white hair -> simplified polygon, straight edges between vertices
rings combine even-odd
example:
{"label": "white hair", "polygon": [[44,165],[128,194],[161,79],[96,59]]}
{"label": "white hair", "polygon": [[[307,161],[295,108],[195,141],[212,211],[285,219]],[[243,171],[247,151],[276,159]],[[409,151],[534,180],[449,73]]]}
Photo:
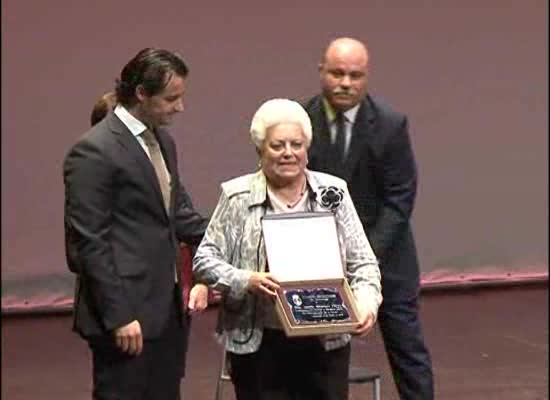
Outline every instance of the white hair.
{"label": "white hair", "polygon": [[298,102],[287,99],[282,99],[278,98],[266,101],[257,110],[252,119],[250,130],[251,139],[257,148],[261,148],[266,136],[266,131],[273,126],[283,123],[294,123],[300,126],[305,137],[308,148],[312,139],[312,128],[310,119],[307,113],[304,109]]}

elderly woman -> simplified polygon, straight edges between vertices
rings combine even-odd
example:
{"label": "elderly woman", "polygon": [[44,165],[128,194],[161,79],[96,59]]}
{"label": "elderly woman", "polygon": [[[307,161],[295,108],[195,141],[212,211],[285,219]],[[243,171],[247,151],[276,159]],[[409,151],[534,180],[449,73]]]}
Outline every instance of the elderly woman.
{"label": "elderly woman", "polygon": [[[307,170],[307,151],[312,139],[311,123],[305,110],[296,102],[284,99],[274,99],[266,102],[258,109],[251,123],[251,137],[260,158],[260,170],[255,173],[236,178],[222,184],[222,193],[204,238],[194,258],[194,273],[197,279],[222,292],[224,296],[219,324],[219,338],[228,353],[231,369],[231,377],[238,400],[285,399],[347,399],[348,389],[347,379],[350,357],[350,334],[287,338],[275,312],[274,298],[279,285],[275,275],[269,273],[261,230],[261,218],[266,214],[305,211],[334,211],[338,233],[346,269],[346,276],[355,297],[360,314],[360,325],[354,333],[358,335],[366,335],[374,325],[381,300],[380,274],[377,262],[348,193],[345,182],[337,177]],[[325,194],[328,189],[340,194],[335,201]]]}

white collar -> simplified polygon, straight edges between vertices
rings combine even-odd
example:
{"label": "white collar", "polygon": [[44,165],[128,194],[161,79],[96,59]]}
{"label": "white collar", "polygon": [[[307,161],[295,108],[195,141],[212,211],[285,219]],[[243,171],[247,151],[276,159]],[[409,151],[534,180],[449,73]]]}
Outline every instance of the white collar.
{"label": "white collar", "polygon": [[345,112],[344,111],[344,115],[347,121],[351,123],[353,125],[355,121],[357,113],[359,109],[360,105],[360,103],[358,103],[358,104]]}
{"label": "white collar", "polygon": [[114,108],[114,113],[123,123],[130,131],[136,137],[143,133],[148,127],[131,114],[125,107],[119,104]]}
{"label": "white collar", "polygon": [[[357,105],[349,109],[343,113],[345,120],[353,125],[355,121],[357,113],[361,104],[359,102]],[[325,109],[328,119],[331,124],[335,122],[336,112],[325,98],[323,98],[323,105]]]}

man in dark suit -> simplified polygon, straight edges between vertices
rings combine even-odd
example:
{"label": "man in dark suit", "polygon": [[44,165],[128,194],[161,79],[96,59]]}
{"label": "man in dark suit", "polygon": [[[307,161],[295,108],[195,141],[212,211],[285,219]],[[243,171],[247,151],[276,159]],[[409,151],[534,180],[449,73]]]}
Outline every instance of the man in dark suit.
{"label": "man in dark suit", "polygon": [[148,48],[141,51],[124,67],[116,86],[117,107],[82,137],[68,152],[64,164],[66,241],[69,268],[78,274],[74,311],[74,329],[88,341],[93,357],[93,399],[178,399],[186,327],[182,297],[179,242],[199,244],[208,221],[188,206],[188,196],[179,181],[175,143],[164,129],[184,107],[183,102],[188,68],[179,56],[166,50]]}
{"label": "man in dark suit", "polygon": [[366,47],[359,41],[349,38],[339,38],[329,44],[319,66],[322,93],[306,102],[305,107],[312,120],[314,133],[309,155],[309,167],[313,170],[323,171],[341,177],[347,181],[350,193],[370,243],[379,260],[382,279],[383,303],[377,315],[387,354],[401,399],[433,399],[433,381],[430,355],[424,343],[419,316],[418,296],[419,292],[419,269],[410,221],[415,199],[417,183],[416,167],[409,136],[407,118],[367,93],[368,53]]}

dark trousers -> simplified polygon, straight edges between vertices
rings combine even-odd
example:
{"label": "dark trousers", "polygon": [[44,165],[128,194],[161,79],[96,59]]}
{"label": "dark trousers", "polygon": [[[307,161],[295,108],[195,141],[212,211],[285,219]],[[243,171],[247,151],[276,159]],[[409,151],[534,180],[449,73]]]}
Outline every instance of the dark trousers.
{"label": "dark trousers", "polygon": [[383,302],[379,310],[378,320],[388,358],[401,400],[432,400],[434,396],[432,367],[430,355],[424,342],[419,315],[418,297],[406,300],[407,301],[393,302]]}
{"label": "dark trousers", "polygon": [[168,322],[161,336],[153,340],[145,340],[142,353],[137,356],[131,356],[119,351],[112,336],[89,339],[89,345],[92,351],[93,361],[93,400],[179,400],[180,380],[182,376],[185,345],[184,339],[187,328],[184,323],[182,324],[174,302]]}
{"label": "dark trousers", "polygon": [[229,353],[231,379],[234,385],[237,400],[348,400],[348,376],[350,357],[350,345],[334,350],[326,351],[317,337],[287,338],[283,331],[265,329],[264,335],[260,349],[256,353],[241,355]]}

